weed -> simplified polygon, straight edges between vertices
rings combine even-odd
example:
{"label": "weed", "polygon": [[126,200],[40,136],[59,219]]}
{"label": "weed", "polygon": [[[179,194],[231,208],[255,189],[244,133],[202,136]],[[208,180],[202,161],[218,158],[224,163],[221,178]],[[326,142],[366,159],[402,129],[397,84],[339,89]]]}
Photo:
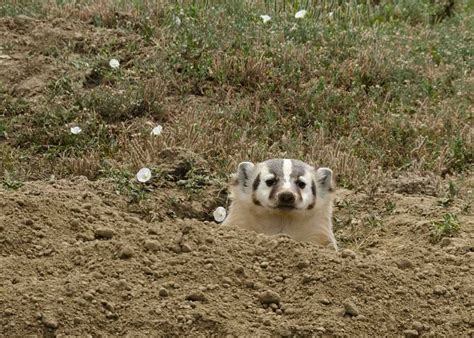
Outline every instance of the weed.
{"label": "weed", "polygon": [[112,179],[116,186],[119,193],[124,195],[129,198],[129,203],[135,204],[143,201],[146,197],[146,193],[150,191],[146,184],[137,182],[134,176],[131,172],[124,170],[117,170],[113,169],[104,174],[108,177]]}
{"label": "weed", "polygon": [[432,238],[434,242],[438,242],[440,240],[444,237],[450,237],[458,233],[460,229],[460,224],[456,215],[452,213],[448,213],[443,216],[443,221],[435,222],[431,225],[433,226]]}
{"label": "weed", "polygon": [[24,184],[23,182],[15,180],[8,178],[4,178],[2,182],[2,186],[6,189],[11,190],[17,190],[23,186]]}

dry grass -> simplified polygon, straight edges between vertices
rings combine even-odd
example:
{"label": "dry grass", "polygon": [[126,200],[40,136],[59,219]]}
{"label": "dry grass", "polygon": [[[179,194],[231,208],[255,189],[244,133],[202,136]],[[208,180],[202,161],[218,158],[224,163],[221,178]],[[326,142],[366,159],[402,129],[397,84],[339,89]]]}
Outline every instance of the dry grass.
{"label": "dry grass", "polygon": [[[309,16],[302,20],[294,20],[295,3],[287,1],[252,3],[233,2],[195,5],[185,2],[147,1],[130,2],[106,0],[34,4],[10,0],[1,5],[2,35],[7,37],[0,47],[8,71],[0,71],[0,174],[20,180],[83,174],[93,179],[105,175],[111,169],[133,170],[142,165],[159,165],[159,152],[167,146],[185,147],[207,159],[217,176],[224,177],[242,160],[257,161],[276,156],[301,158],[311,163],[333,167],[342,186],[367,186],[370,191],[393,172],[410,171],[440,175],[463,175],[472,169],[472,98],[473,87],[470,27],[474,21],[469,1],[457,1],[454,9],[447,9],[448,2],[378,1],[337,5],[332,1],[308,1]],[[164,125],[164,133],[158,138],[150,136],[151,128],[158,123]],[[111,70],[107,62],[115,56],[122,63],[118,70]],[[84,132],[75,136],[68,133],[69,127],[78,124]],[[273,20],[262,25],[259,14],[270,14]],[[33,22],[19,14],[37,17]],[[39,79],[39,86],[32,88],[31,83]]]}

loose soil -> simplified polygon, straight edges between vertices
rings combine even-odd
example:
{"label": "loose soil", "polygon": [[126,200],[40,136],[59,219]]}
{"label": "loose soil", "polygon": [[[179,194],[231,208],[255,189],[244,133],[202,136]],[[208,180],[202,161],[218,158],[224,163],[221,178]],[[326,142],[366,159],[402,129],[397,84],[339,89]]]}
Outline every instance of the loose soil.
{"label": "loose soil", "polygon": [[[284,236],[273,238],[221,225],[206,220],[223,197],[210,185],[198,193],[190,193],[177,182],[160,187],[151,187],[143,206],[147,206],[146,216],[117,191],[114,182],[103,180],[92,182],[83,177],[73,179],[28,182],[16,191],[0,189],[0,336],[44,335],[49,336],[80,335],[186,335],[207,334],[300,336],[313,335],[430,335],[469,336],[474,334],[473,299],[473,218],[465,201],[457,199],[448,206],[439,204],[439,198],[418,193],[396,193],[400,186],[392,182],[388,191],[370,196],[364,193],[339,189],[335,209],[336,235],[343,249],[336,253],[309,243],[296,242]],[[434,244],[431,236],[432,222],[448,211],[458,212],[462,230],[455,236]],[[174,207],[164,203],[168,197],[181,195]],[[178,173],[183,164],[177,160],[175,169]],[[406,186],[408,178],[400,181]]]}

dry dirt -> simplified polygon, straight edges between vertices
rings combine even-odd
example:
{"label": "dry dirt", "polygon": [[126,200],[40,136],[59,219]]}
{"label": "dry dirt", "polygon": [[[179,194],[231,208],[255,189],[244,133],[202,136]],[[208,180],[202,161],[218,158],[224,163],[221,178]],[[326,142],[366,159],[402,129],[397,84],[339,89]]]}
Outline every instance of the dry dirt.
{"label": "dry dirt", "polygon": [[[194,335],[198,334],[303,336],[312,335],[423,335],[474,336],[473,299],[473,218],[467,201],[457,199],[447,207],[439,204],[439,198],[414,192],[397,193],[397,183],[384,192],[369,196],[364,193],[339,189],[335,213],[337,228],[336,235],[343,249],[338,253],[306,243],[299,243],[285,237],[271,238],[205,221],[223,198],[211,183],[199,193],[190,193],[177,182],[149,186],[146,215],[134,213],[125,196],[118,194],[112,181],[89,181],[81,176],[74,179],[29,182],[16,191],[0,189],[0,336],[44,335],[49,336],[80,335]],[[431,243],[431,224],[447,211],[458,213],[462,230],[454,237]],[[165,203],[166,198],[181,196],[172,207]],[[179,172],[182,165],[178,160],[175,172]]]}

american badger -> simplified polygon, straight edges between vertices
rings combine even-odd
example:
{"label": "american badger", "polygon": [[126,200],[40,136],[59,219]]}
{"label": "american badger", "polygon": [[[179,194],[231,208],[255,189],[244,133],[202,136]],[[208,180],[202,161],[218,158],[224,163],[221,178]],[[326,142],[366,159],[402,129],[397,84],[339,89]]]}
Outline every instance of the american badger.
{"label": "american badger", "polygon": [[229,213],[223,224],[237,226],[249,230],[270,235],[285,234],[296,240],[312,242],[331,247],[337,250],[337,245],[332,228],[332,206],[334,189],[331,169],[325,168],[316,169],[302,161],[290,159],[272,159],[259,163],[243,162],[238,165],[237,173],[233,177],[230,189],[231,203]]}

